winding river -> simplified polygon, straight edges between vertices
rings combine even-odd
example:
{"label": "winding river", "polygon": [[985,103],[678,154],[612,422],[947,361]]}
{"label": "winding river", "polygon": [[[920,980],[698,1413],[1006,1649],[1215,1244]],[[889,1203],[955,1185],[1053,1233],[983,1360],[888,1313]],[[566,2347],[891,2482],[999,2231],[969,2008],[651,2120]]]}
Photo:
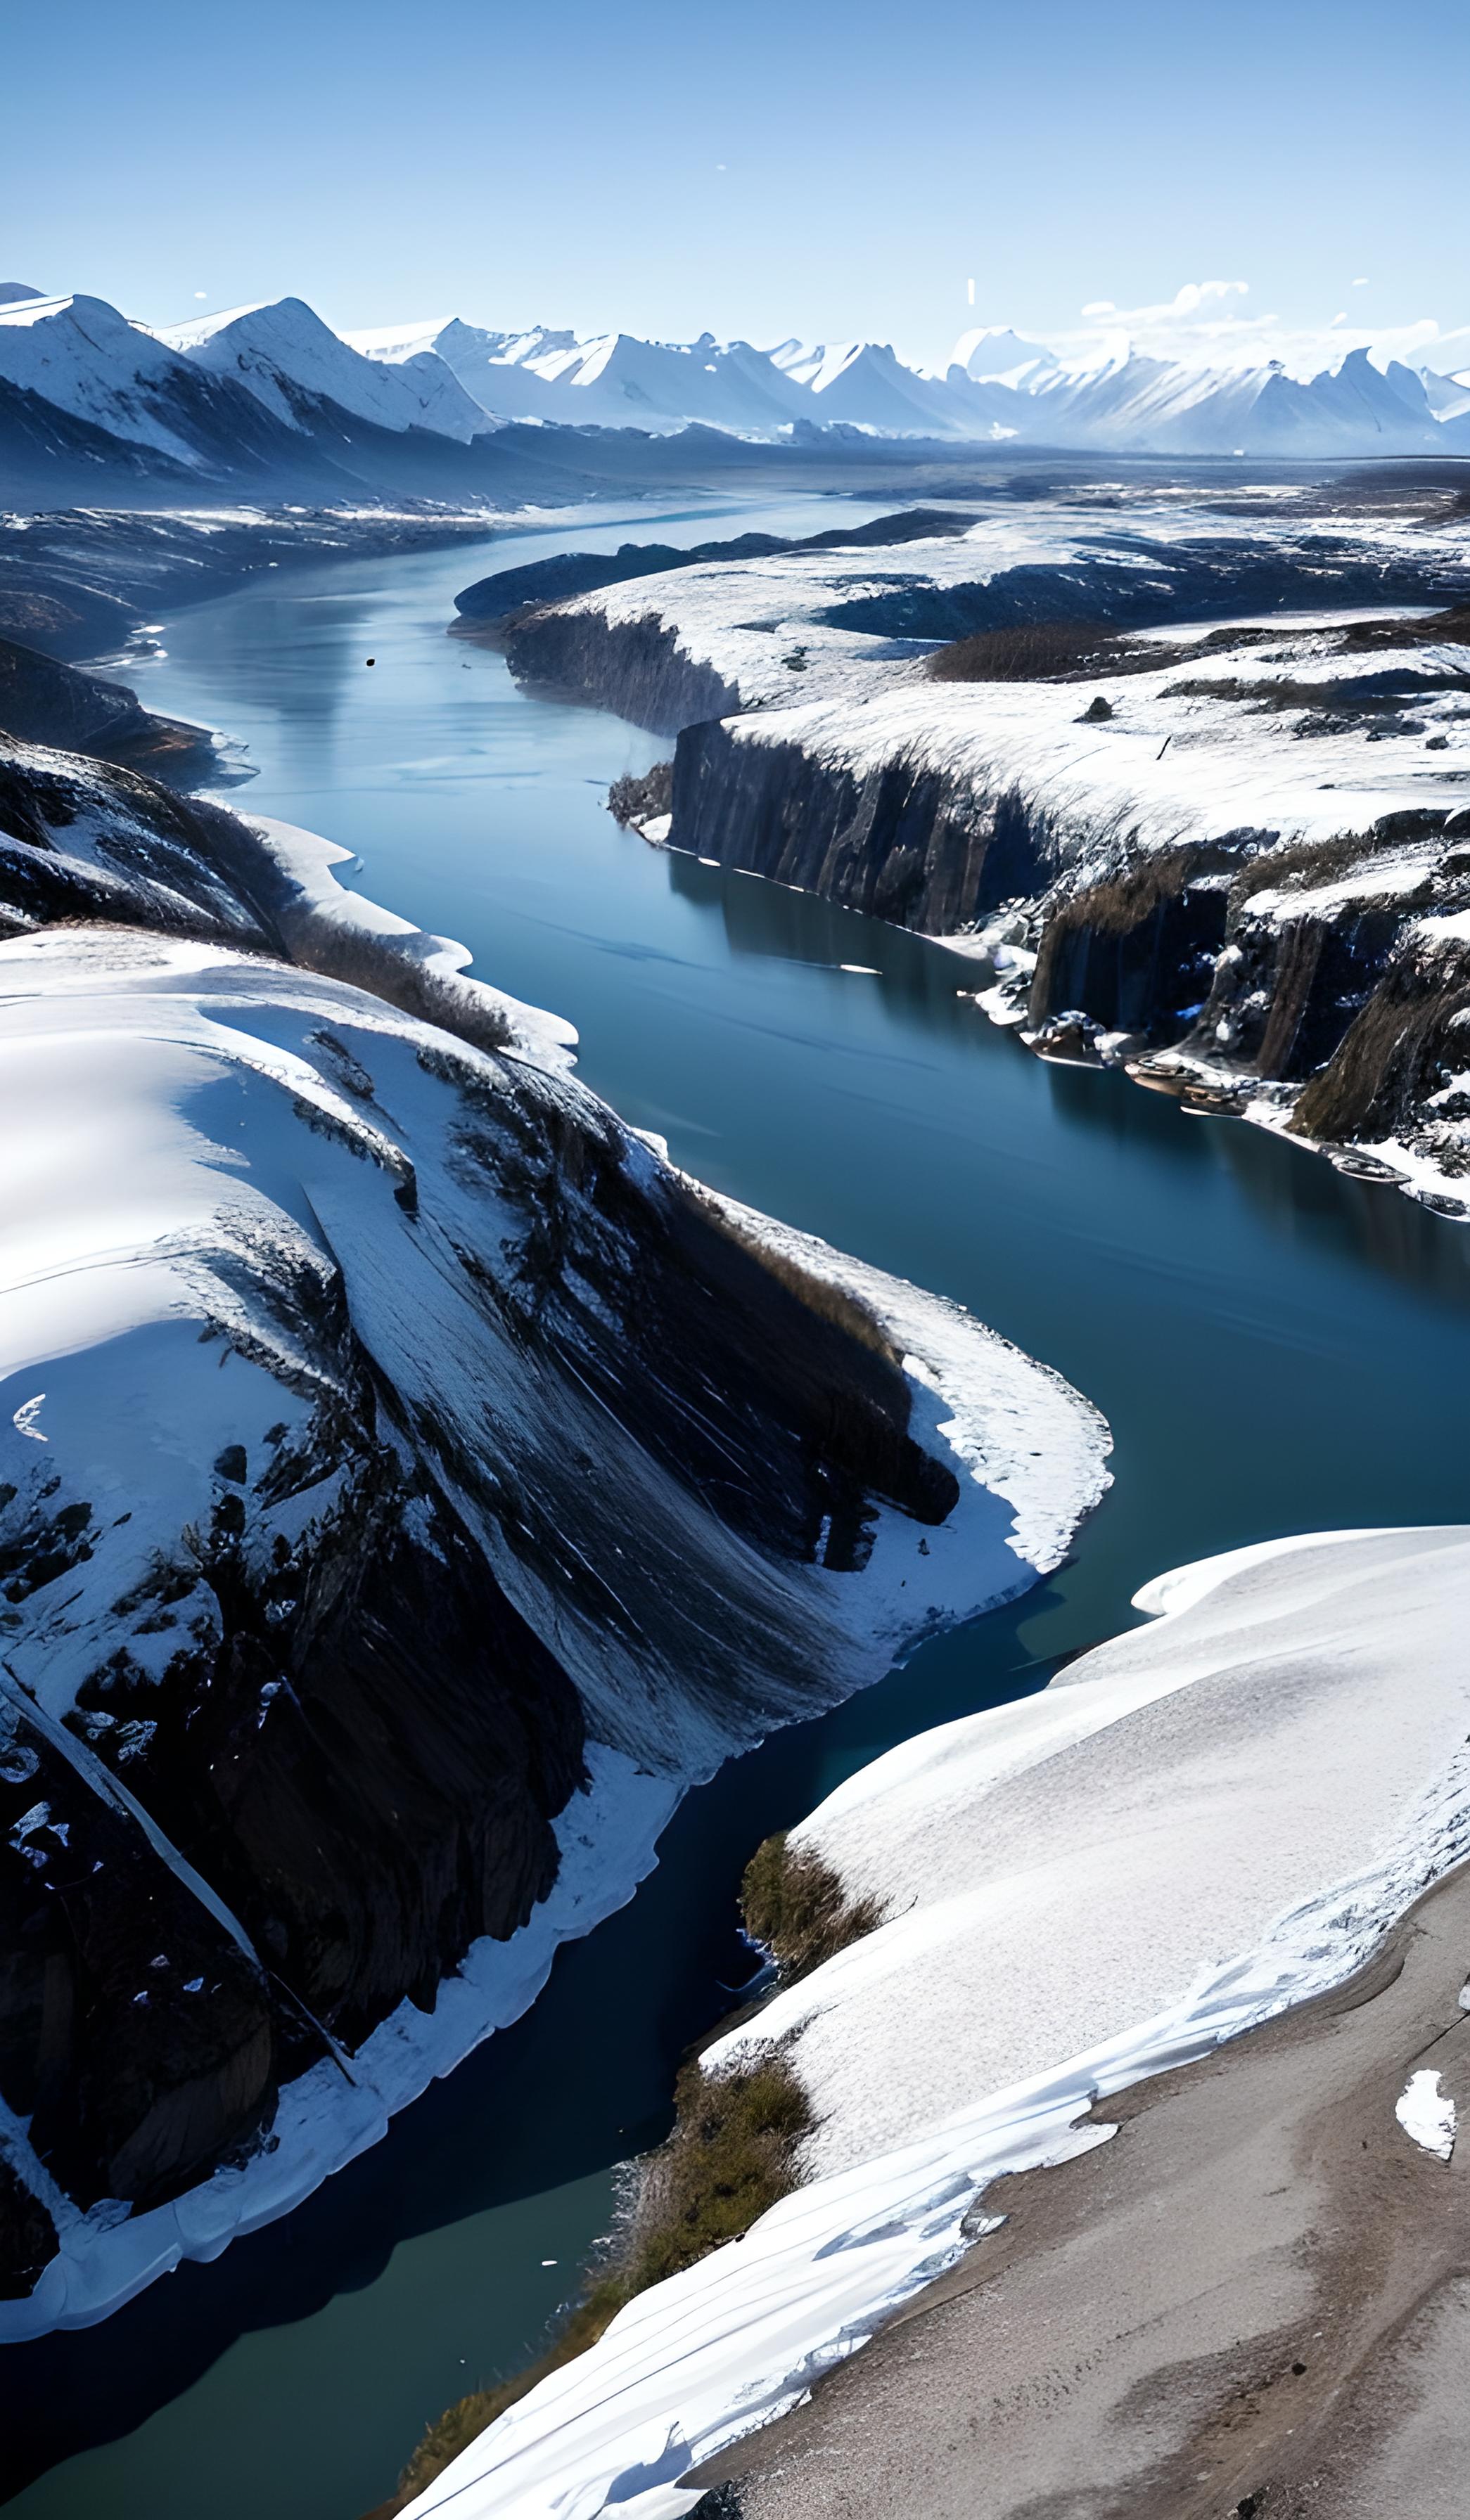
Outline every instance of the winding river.
{"label": "winding river", "polygon": [[482,974],[576,1021],[584,1079],[704,1179],[959,1300],[1076,1382],[1112,1419],[1117,1483],[1062,1574],[1021,1602],[927,1647],[901,1672],[825,1719],[779,1735],[690,1798],[665,1837],[660,1867],[627,1909],[560,1958],[540,2003],[397,2120],[386,2140],[282,2224],[164,2281],[100,2327],[7,2354],[6,2483],[18,2519],[353,2520],[386,2498],[427,2419],[537,2346],[610,2209],[616,2163],[663,2134],[678,2055],[722,2010],[750,1963],[733,1929],[733,1892],[748,1852],[881,1749],[921,1728],[1042,1684],[1055,1659],[1129,1622],[1132,1590],[1167,1565],[1287,1529],[1470,1518],[1470,1234],[1238,1123],[1196,1119],[1119,1077],[1039,1065],[957,994],[971,976],[945,950],[777,887],[656,851],[615,827],[602,802],[610,779],[667,748],[602,713],[526,698],[495,656],[444,636],[456,588],[496,562],[635,538],[695,540],[755,525],[798,533],[880,511],[814,501],[623,512],[503,545],[270,577],[162,625],[163,653],[135,675],[147,704],[229,730],[257,774],[232,800],[325,832],[360,853],[365,892],[469,944]]}

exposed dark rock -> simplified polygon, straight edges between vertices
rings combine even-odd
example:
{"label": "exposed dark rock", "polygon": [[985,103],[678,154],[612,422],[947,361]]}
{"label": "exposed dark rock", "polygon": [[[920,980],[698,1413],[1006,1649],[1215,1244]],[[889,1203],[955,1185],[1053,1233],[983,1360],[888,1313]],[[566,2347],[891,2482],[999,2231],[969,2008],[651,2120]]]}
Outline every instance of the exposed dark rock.
{"label": "exposed dark rock", "polygon": [[569,612],[546,608],[529,610],[506,624],[504,643],[510,668],[518,680],[554,693],[589,699],[657,734],[672,734],[694,722],[728,715],[740,705],[740,694],[708,665],[690,657],[677,644],[675,633],[651,615],[611,623],[598,612]]}
{"label": "exposed dark rock", "polygon": [[1087,1016],[1105,1031],[1177,1040],[1208,996],[1217,955],[1223,945],[1233,855],[1217,847],[1152,855],[1123,876],[1070,893],[1045,922],[1028,1007],[1029,1023],[1038,1029],[1067,1009]]}
{"label": "exposed dark rock", "polygon": [[708,722],[684,729],[676,750],[672,788],[674,831],[680,844],[728,865],[791,883],[896,923],[939,932],[953,931],[1008,900],[1041,890],[1053,872],[1053,841],[1046,820],[1030,809],[1018,790],[983,801],[924,764],[898,755],[862,779],[814,758],[797,743],[746,742],[726,725]]}
{"label": "exposed dark rock", "polygon": [[[153,1817],[237,1911],[255,1944],[303,2005],[350,2048],[406,1995],[423,2005],[475,1938],[514,1933],[556,1877],[551,1821],[580,1779],[583,1731],[580,1703],[558,1664],[513,1608],[441,1497],[405,1474],[396,1450],[375,1438],[372,1388],[358,1369],[360,1417],[336,1412],[294,1475],[310,1479],[329,1462],[344,1490],[328,1533],[308,1554],[253,1548],[257,1500],[222,1493],[209,1530],[158,1570],[154,1627],[167,1623],[171,1595],[189,1602],[161,1678],[121,1647],[80,1687],[74,1723],[97,1755],[146,1798]],[[279,1453],[261,1477],[269,1499],[292,1473]]]}
{"label": "exposed dark rock", "polygon": [[23,742],[150,769],[174,778],[204,769],[218,758],[206,731],[149,713],[126,687],[85,674],[0,636],[0,730]]}
{"label": "exposed dark rock", "polygon": [[19,2180],[4,2157],[0,2155],[0,2299],[21,2299],[30,2292],[57,2251],[58,2239],[53,2220],[47,2207]]}
{"label": "exposed dark rock", "polygon": [[[64,1752],[25,1710],[23,1692],[8,1687],[0,1702],[0,2093],[17,2116],[29,2121],[29,2142],[55,2178],[85,2208],[104,2196],[149,2205],[176,2193],[268,2122],[283,2057],[304,2063],[321,2046],[272,1989],[258,1965],[144,1837],[83,1748]],[[28,2189],[11,2180],[9,2229],[0,2211],[0,2256],[15,2261],[35,2244]]]}
{"label": "exposed dark rock", "polygon": [[626,773],[614,782],[609,791],[608,805],[616,820],[624,827],[641,827],[648,822],[672,812],[672,764],[670,760],[655,764],[642,777]]}
{"label": "exposed dark rock", "polygon": [[1453,1080],[1470,1070],[1470,942],[1432,943],[1411,936],[1396,952],[1319,1073],[1312,1077],[1297,1104],[1294,1123],[1303,1134],[1328,1142],[1410,1137],[1424,1128],[1427,1109],[1437,1101],[1437,1116],[1430,1119],[1439,1163],[1447,1173],[1463,1170],[1462,1135],[1450,1125],[1470,1116],[1464,1092],[1452,1102]]}

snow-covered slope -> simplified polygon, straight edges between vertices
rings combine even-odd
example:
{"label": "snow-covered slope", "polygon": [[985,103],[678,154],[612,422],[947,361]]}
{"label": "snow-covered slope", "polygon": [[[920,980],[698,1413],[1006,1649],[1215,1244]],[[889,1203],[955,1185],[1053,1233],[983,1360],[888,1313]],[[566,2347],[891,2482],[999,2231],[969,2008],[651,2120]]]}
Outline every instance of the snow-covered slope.
{"label": "snow-covered slope", "polygon": [[1071,370],[1048,356],[1000,370],[1010,346],[971,335],[958,343],[948,381],[957,393],[979,379],[982,390],[969,409],[1033,443],[1134,453],[1304,457],[1470,452],[1470,437],[1457,425],[1460,405],[1447,396],[1430,399],[1422,376],[1395,361],[1381,367],[1360,347],[1307,379],[1295,377],[1275,360],[1251,369],[1168,361],[1127,350],[1096,366]]}
{"label": "snow-covered slope", "polygon": [[1470,413],[1470,371],[1460,375],[1442,376],[1426,368],[1418,372],[1425,397],[1435,415],[1442,420],[1456,419]]}
{"label": "snow-covered slope", "polygon": [[235,309],[165,330],[160,337],[201,368],[236,379],[288,427],[303,427],[323,400],[395,432],[418,427],[466,442],[485,426],[484,415],[442,359],[423,344],[391,363],[365,357],[329,329],[302,300],[289,297],[277,302]]}
{"label": "snow-covered slope", "polygon": [[444,360],[485,412],[503,420],[534,420],[668,432],[696,421],[743,434],[772,436],[804,409],[808,398],[760,353],[745,343],[720,344],[709,334],[689,344],[655,344],[619,333],[588,340],[538,327],[520,335],[493,334],[453,321],[437,328],[406,328],[353,336],[354,341],[378,360],[401,359],[411,350],[430,350]]}
{"label": "snow-covered slope", "polygon": [[[701,1192],[572,1078],[569,1028],[461,975],[462,953],[339,888],[326,842],[169,797],[142,780],[56,754],[6,747],[0,849],[0,1883],[9,1969],[0,1984],[0,2335],[89,2321],[173,2263],[283,2211],[383,2129],[387,2115],[534,1997],[556,1946],[628,1896],[680,1791],[733,1749],[878,1676],[918,1633],[1021,1591],[1057,1558],[1105,1481],[1103,1425],[1065,1385],[957,1311]],[[59,1990],[73,2025],[61,2061],[50,2031]]]}
{"label": "snow-covered slope", "polygon": [[379,362],[430,351],[445,360],[484,410],[499,417],[666,429],[697,421],[746,434],[772,435],[799,418],[891,437],[1005,440],[1113,451],[1313,456],[1470,450],[1470,438],[1452,426],[1470,406],[1470,393],[1392,362],[1383,371],[1359,348],[1307,381],[1292,377],[1276,362],[1250,369],[1216,369],[1124,352],[1098,365],[1073,369],[1006,328],[979,328],[960,338],[942,378],[906,366],[888,345],[857,341],[809,346],[792,338],[763,349],[703,336],[691,344],[660,344],[618,334],[587,339],[539,326],[514,336],[453,321],[383,328],[350,336],[353,345]]}
{"label": "snow-covered slope", "polygon": [[949,386],[902,365],[889,345],[850,342],[819,347],[785,364],[786,376],[806,388],[815,407],[810,416],[821,425],[844,424],[888,436],[953,436],[968,433],[968,415]]}
{"label": "snow-covered slope", "polygon": [[951,379],[956,368],[971,382],[1002,382],[1015,385],[1057,368],[1059,363],[1052,351],[1018,337],[1012,328],[981,327],[963,334],[952,351],[949,366]]}
{"label": "snow-covered slope", "polygon": [[100,299],[80,295],[50,299],[26,299],[0,306],[0,378],[116,437],[144,445],[191,471],[203,467],[200,422],[207,415],[206,389],[183,358],[166,343]]}
{"label": "snow-covered slope", "polygon": [[852,1778],[793,1834],[887,1919],[706,2053],[707,2068],[757,2055],[778,2039],[815,2103],[811,2179],[734,2243],[632,2301],[592,2350],[544,2381],[459,2456],[410,2507],[410,2520],[446,2510],[471,2520],[585,2520],[612,2508],[633,2520],[674,2520],[698,2499],[677,2481],[703,2459],[791,2406],[987,2229],[985,2191],[992,2180],[1104,2144],[1113,2131],[1087,2112],[1129,2083],[1204,2056],[1225,2039],[1347,1978],[1424,1888],[1470,1854],[1470,1677],[1462,1642],[1470,1595],[1470,1530],[1452,1527],[1313,1536],[1246,1550],[1155,1580],[1136,1599],[1157,1621],[1074,1662],[1039,1694],[918,1736]]}

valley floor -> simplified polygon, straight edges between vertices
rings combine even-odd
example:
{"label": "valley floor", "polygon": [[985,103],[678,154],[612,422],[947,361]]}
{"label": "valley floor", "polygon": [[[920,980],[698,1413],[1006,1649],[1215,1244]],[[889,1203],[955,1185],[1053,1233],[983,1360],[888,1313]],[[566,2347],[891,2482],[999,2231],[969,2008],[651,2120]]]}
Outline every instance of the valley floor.
{"label": "valley floor", "polygon": [[1415,1907],[1355,1980],[1177,2072],[1138,2086],[1095,2112],[1118,2137],[1059,2168],[1029,2172],[989,2190],[986,2205],[1007,2218],[856,2359],[838,2367],[804,2408],[682,2481],[715,2489],[698,2512],[721,2520],[1200,2520],[1232,2510],[1275,2520],[1457,2519],[1463,2513],[1470,2416],[1464,2383],[1470,2337],[1470,2152],[1461,2144],[1447,2165],[1410,2140],[1394,2112],[1411,2070],[1436,2067],[1462,2116],[1470,2106],[1470,2016],[1459,2006],[1470,1956],[1470,1868],[1462,1867]]}

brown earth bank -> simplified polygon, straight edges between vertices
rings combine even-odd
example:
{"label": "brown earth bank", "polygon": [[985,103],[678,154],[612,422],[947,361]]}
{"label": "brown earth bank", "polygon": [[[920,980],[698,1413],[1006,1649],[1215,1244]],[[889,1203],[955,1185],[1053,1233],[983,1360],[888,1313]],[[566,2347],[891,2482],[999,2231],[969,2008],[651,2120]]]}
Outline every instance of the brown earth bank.
{"label": "brown earth bank", "polygon": [[997,2182],[983,2206],[1007,2219],[867,2349],[821,2383],[807,2406],[685,2479],[709,2490],[693,2520],[1463,2520],[1470,2498],[1470,2150],[1463,2139],[1448,2166],[1413,2144],[1394,2109],[1412,2070],[1436,2068],[1463,2122],[1470,2105],[1470,2017],[1458,2004],[1470,1966],[1470,1868],[1464,1867],[1415,1907],[1355,1981],[1222,2048],[1209,2061],[1151,2081],[1098,2109],[1114,2139],[1065,2166]]}

